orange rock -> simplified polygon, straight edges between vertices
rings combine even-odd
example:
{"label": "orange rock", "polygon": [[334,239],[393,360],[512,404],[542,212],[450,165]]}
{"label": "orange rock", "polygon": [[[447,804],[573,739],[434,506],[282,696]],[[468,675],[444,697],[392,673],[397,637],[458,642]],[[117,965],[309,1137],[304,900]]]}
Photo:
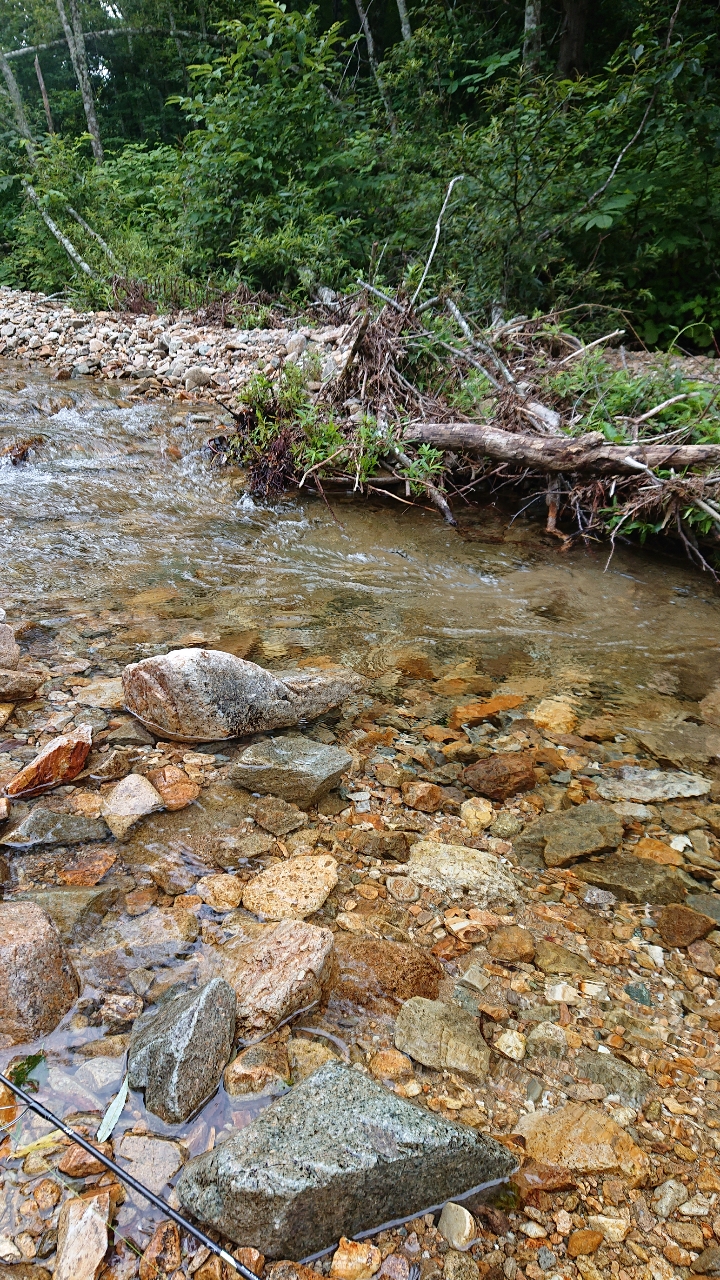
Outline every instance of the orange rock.
{"label": "orange rock", "polygon": [[681,854],[660,840],[649,837],[644,837],[632,849],[633,854],[640,858],[653,861],[661,865],[676,866],[684,865],[684,859]]}
{"label": "orange rock", "polygon": [[535,946],[531,931],[519,926],[508,926],[499,929],[492,935],[488,943],[488,951],[496,959],[513,962],[519,961],[526,962],[531,962],[535,954]]}
{"label": "orange rock", "polygon": [[453,729],[458,729],[465,725],[473,727],[505,710],[510,710],[522,704],[525,699],[518,695],[499,695],[493,698],[459,705],[454,708],[448,720],[448,726]]}
{"label": "orange rock", "polygon": [[265,1256],[253,1247],[239,1247],[233,1251],[233,1255],[238,1262],[259,1276],[261,1274],[265,1264]]}
{"label": "orange rock", "polygon": [[335,1277],[339,1280],[369,1280],[379,1270],[382,1259],[380,1250],[369,1241],[353,1241],[341,1236],[338,1247],[333,1257],[330,1270],[330,1276]]}
{"label": "orange rock", "polygon": [[463,733],[441,725],[431,725],[423,728],[422,733],[424,738],[428,741],[441,743],[466,739]]}
{"label": "orange rock", "polygon": [[[92,1156],[77,1144],[73,1143],[67,1150],[57,1167],[59,1171],[73,1178],[83,1178],[105,1172],[105,1166],[96,1158]],[[112,1147],[110,1143],[94,1144],[101,1153],[112,1158]]]}
{"label": "orange rock", "polygon": [[440,809],[445,798],[442,788],[432,783],[417,781],[403,783],[402,789],[403,799],[408,806],[423,812],[434,813]]}
{"label": "orange rock", "polygon": [[16,1116],[18,1108],[16,1097],[8,1087],[4,1085],[0,1085],[0,1123],[4,1126],[9,1126],[14,1120]]}
{"label": "orange rock", "polygon": [[180,1239],[178,1229],[174,1222],[168,1220],[158,1224],[140,1262],[139,1271],[140,1280],[160,1280],[160,1278],[171,1274],[181,1266]]}
{"label": "orange rock", "polygon": [[603,1242],[604,1238],[602,1232],[586,1228],[573,1231],[567,1241],[567,1252],[570,1257],[586,1256],[595,1252]]}
{"label": "orange rock", "polygon": [[6,788],[7,794],[14,797],[34,795],[72,780],[82,771],[92,743],[92,731],[90,725],[81,725],[72,732],[54,739],[27,765],[16,774]]}
{"label": "orange rock", "polygon": [[91,887],[98,883],[117,860],[117,851],[106,845],[98,848],[81,851],[70,857],[62,868],[58,869],[58,877],[62,884],[86,887]]}
{"label": "orange rock", "polygon": [[413,1074],[413,1068],[411,1060],[404,1054],[393,1048],[389,1048],[378,1051],[369,1062],[369,1069],[372,1075],[379,1079],[399,1080]]}
{"label": "orange rock", "polygon": [[526,1139],[526,1154],[538,1163],[558,1166],[580,1173],[623,1172],[632,1188],[644,1183],[650,1169],[649,1157],[613,1119],[599,1110],[580,1103],[569,1103],[553,1112],[540,1111],[521,1117],[515,1129]]}
{"label": "orange rock", "polygon": [[174,765],[169,765],[162,768],[149,772],[147,776],[149,780],[158,792],[162,799],[166,809],[170,811],[180,810],[193,802],[200,795],[201,789],[196,783],[192,782],[184,770]]}

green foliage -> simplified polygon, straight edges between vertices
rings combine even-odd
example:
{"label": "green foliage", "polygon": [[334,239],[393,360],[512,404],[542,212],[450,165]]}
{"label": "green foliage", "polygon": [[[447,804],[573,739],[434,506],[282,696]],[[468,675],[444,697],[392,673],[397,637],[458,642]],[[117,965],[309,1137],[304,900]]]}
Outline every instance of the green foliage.
{"label": "green foliage", "polygon": [[413,494],[419,495],[425,492],[425,481],[437,481],[442,475],[444,468],[443,453],[430,445],[422,444],[418,447],[416,457],[412,459],[410,466],[397,466],[398,474],[402,475],[410,481],[410,487]]}
{"label": "green foliage", "polygon": [[8,1077],[14,1084],[28,1092],[37,1093],[39,1085],[32,1077],[33,1073],[45,1061],[46,1053],[42,1050],[27,1056],[16,1063],[8,1070]]}

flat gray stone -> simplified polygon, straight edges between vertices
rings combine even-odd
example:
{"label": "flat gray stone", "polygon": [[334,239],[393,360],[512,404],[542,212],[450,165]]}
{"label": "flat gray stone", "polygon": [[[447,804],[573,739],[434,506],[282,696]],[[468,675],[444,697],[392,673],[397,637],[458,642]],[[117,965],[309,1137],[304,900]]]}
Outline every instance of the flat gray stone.
{"label": "flat gray stone", "polygon": [[594,1053],[589,1051],[580,1055],[575,1064],[578,1075],[604,1087],[608,1094],[617,1094],[623,1104],[631,1106],[641,1105],[653,1086],[649,1076],[611,1054]]}
{"label": "flat gray stone", "polygon": [[508,1177],[517,1165],[512,1155],[499,1144],[470,1128],[443,1119],[399,1097],[366,1076],[338,1063],[328,1063],[263,1111],[252,1123],[211,1151],[188,1162],[176,1187],[183,1208],[242,1246],[253,1246],[271,1258],[304,1257],[331,1245],[343,1235],[350,1237],[393,1219],[415,1215],[482,1184],[494,1183]]}
{"label": "flat gray stone", "polygon": [[685,905],[698,912],[716,921],[720,924],[720,895],[712,894],[690,893],[685,900]]}
{"label": "flat gray stone", "polygon": [[547,866],[565,866],[583,857],[612,851],[621,843],[623,836],[623,826],[620,816],[608,805],[590,801],[566,811],[546,813],[528,826],[514,843],[514,851],[521,857],[533,852],[542,856]]}
{"label": "flat gray stone", "polygon": [[13,901],[27,900],[34,902],[42,908],[53,921],[63,942],[71,943],[87,937],[92,933],[117,900],[120,890],[113,885],[92,887],[64,887],[28,890],[16,896]]}
{"label": "flat gray stone", "polygon": [[0,840],[0,844],[10,848],[26,848],[39,844],[73,844],[108,839],[109,833],[108,828],[102,819],[91,819],[79,814],[56,813],[37,804],[20,823]]}
{"label": "flat gray stone", "polygon": [[666,772],[627,765],[614,771],[613,776],[599,778],[596,784],[599,794],[605,799],[613,801],[629,800],[649,804],[684,797],[702,796],[711,790],[711,782],[699,775],[681,772]]}
{"label": "flat gray stone", "polygon": [[191,741],[214,741],[291,726],[316,717],[336,706],[363,686],[364,681],[356,672],[344,667],[284,671],[281,678],[255,664],[221,651],[190,648],[152,657],[126,667],[122,675],[126,706],[139,720],[165,739]]}
{"label": "flat gray stone", "polygon": [[230,1054],[234,1038],[236,994],[223,978],[214,978],[199,989],[172,999],[157,1012],[143,1015],[133,1026],[129,1052],[129,1083],[132,1088],[144,1089],[146,1108],[168,1123],[179,1123],[186,1120],[216,1089]]}
{"label": "flat gray stone", "polygon": [[483,1079],[488,1071],[490,1053],[479,1029],[477,1019],[459,1006],[421,997],[412,997],[403,1004],[397,1017],[395,1029],[395,1047],[426,1066],[441,1070],[459,1071],[476,1079]]}
{"label": "flat gray stone", "polygon": [[563,1029],[553,1021],[540,1021],[528,1034],[526,1040],[526,1058],[531,1059],[537,1057],[545,1057],[553,1059],[563,1059],[567,1053],[567,1041]]}
{"label": "flat gray stone", "polygon": [[229,771],[230,778],[239,785],[253,792],[275,795],[306,808],[339,784],[342,774],[352,765],[352,757],[344,748],[320,743],[299,735],[287,735],[255,744],[247,749]]}
{"label": "flat gray stone", "polygon": [[684,902],[688,891],[696,887],[696,882],[679,869],[654,863],[649,860],[633,857],[613,856],[600,863],[582,863],[575,866],[574,874],[582,881],[613,893],[618,900],[642,905],[646,903],[657,905]]}
{"label": "flat gray stone", "polygon": [[637,740],[662,764],[681,768],[685,765],[703,765],[712,760],[717,760],[720,755],[720,729],[711,725],[700,725],[690,722],[652,729],[636,733]]}

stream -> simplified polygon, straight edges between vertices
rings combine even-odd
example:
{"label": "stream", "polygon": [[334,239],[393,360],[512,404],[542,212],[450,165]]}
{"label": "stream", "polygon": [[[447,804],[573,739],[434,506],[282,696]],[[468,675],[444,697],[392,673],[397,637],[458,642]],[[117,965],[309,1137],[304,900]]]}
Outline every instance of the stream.
{"label": "stream", "polygon": [[[253,500],[236,471],[213,468],[204,443],[224,427],[220,408],[125,401],[117,388],[80,379],[63,384],[0,360],[0,603],[26,654],[51,668],[85,661],[84,679],[117,676],[129,662],[183,646],[218,647],[277,670],[322,658],[355,666],[373,681],[365,706],[380,698],[408,716],[433,716],[434,701],[422,681],[444,672],[446,696],[472,672],[483,672],[504,691],[573,698],[588,716],[611,708],[634,720],[680,717],[717,679],[720,601],[712,583],[687,564],[620,545],[593,544],[566,552],[523,514],[511,522],[500,508],[458,508],[460,533],[447,528],[435,512],[337,491],[329,495],[334,514],[315,496],[294,493],[272,504]],[[115,1025],[97,1017],[107,977],[82,937],[73,937],[72,956],[84,981],[81,1005],[42,1043],[0,1049],[0,1067],[42,1046],[48,1057],[38,1075],[42,1100],[65,1117],[101,1113],[117,1092],[125,1072],[123,1055],[92,1058],[79,1051],[95,1038],[128,1029],[119,1011]],[[208,791],[189,810],[153,816],[134,832],[111,871],[123,890],[152,884],[142,869],[169,853],[192,877],[203,874],[202,843],[243,822],[217,772],[229,758],[214,744],[204,762]],[[229,1097],[222,1088],[197,1116],[176,1127],[146,1113],[141,1095],[133,1093],[114,1134],[149,1132],[179,1141],[190,1155],[210,1148],[227,1129],[247,1123],[268,1100]],[[0,764],[32,758],[38,738],[69,723],[78,708],[62,675],[52,676],[45,709],[19,709],[19,726],[0,730]],[[58,884],[58,849],[15,854],[6,891]],[[384,1022],[345,1007],[315,1020],[332,1035],[382,1039]],[[118,1216],[118,1231],[145,1238],[154,1218],[129,1195]],[[14,1125],[14,1145],[29,1145],[48,1130],[45,1124],[25,1115]],[[42,1152],[6,1175],[19,1188],[43,1171]],[[26,460],[15,463],[3,449],[37,436]],[[132,1005],[140,988],[116,977],[109,985]],[[15,1207],[10,1195],[0,1222],[0,1235],[13,1235]],[[143,955],[137,966],[168,974],[168,958]],[[98,732],[110,725],[114,711],[98,709],[88,718]],[[190,964],[198,942],[171,959],[169,969]],[[205,906],[200,914],[212,924],[213,912]]]}

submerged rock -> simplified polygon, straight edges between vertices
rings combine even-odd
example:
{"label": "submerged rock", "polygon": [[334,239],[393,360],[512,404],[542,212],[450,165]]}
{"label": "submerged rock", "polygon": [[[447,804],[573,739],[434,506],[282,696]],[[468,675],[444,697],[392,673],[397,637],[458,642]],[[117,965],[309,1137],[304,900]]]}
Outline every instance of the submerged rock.
{"label": "submerged rock", "polygon": [[642,1185],[650,1170],[649,1158],[625,1131],[609,1116],[602,1111],[579,1103],[570,1103],[560,1109],[550,1112],[543,1110],[521,1117],[516,1130],[525,1138],[527,1155],[539,1164],[553,1165],[580,1173],[592,1173],[620,1171],[627,1177],[630,1186]]}
{"label": "submerged rock", "polygon": [[574,875],[584,882],[613,893],[618,900],[641,904],[668,904],[682,901],[690,888],[696,887],[696,882],[679,869],[632,856],[613,856],[601,863],[587,862],[574,866]]}
{"label": "submerged rock", "polygon": [[235,1024],[235,992],[222,978],[215,978],[198,990],[172,999],[158,1011],[137,1020],[133,1027],[128,1060],[130,1087],[144,1089],[147,1109],[168,1123],[179,1123],[187,1119],[217,1088],[232,1047]]}
{"label": "submerged rock", "polygon": [[353,1235],[393,1218],[411,1216],[482,1183],[498,1181],[512,1173],[516,1163],[509,1151],[474,1130],[439,1118],[386,1090],[383,1086],[340,1064],[329,1063],[269,1107],[249,1125],[215,1149],[189,1162],[176,1187],[182,1206],[202,1222],[212,1225],[238,1244],[254,1246],[270,1257],[306,1256],[331,1244],[344,1234]]}
{"label": "submerged rock", "polygon": [[666,772],[627,765],[617,770],[612,778],[603,777],[598,779],[596,784],[598,792],[604,799],[615,801],[627,800],[649,804],[677,798],[706,795],[711,790],[711,782],[699,775],[679,772]]}
{"label": "submerged rock", "polygon": [[438,959],[426,949],[411,943],[347,936],[338,934],[334,940],[339,969],[333,988],[334,996],[380,1011],[392,1011],[398,1009],[398,1004],[415,996],[433,1000],[437,998],[444,971]]}
{"label": "submerged rock", "polygon": [[619,846],[623,837],[623,825],[621,819],[609,805],[589,802],[565,811],[544,814],[525,829],[514,845],[515,852],[521,856],[531,853],[541,855],[548,867],[565,866],[585,856],[609,852]]}
{"label": "submerged rock", "polygon": [[91,887],[72,886],[32,889],[18,896],[15,901],[31,900],[44,910],[54,923],[63,941],[68,944],[88,937],[115,903],[119,892],[115,885],[100,885]]}
{"label": "submerged rock", "polygon": [[193,649],[177,650],[127,666],[122,676],[127,708],[143,722],[164,738],[189,741],[212,741],[295,725],[302,719],[313,719],[336,706],[363,686],[363,679],[350,669],[341,667],[284,671],[281,678],[255,664],[218,650]]}
{"label": "submerged rock", "polygon": [[26,670],[0,669],[0,701],[13,701],[29,699],[33,697],[36,691],[45,679],[44,674]]}
{"label": "submerged rock", "polygon": [[11,1044],[34,1039],[53,1030],[72,1005],[77,995],[77,981],[55,925],[41,907],[29,902],[0,903],[0,1041]]}
{"label": "submerged rock", "polygon": [[342,775],[352,764],[352,756],[342,748],[317,742],[298,735],[289,735],[254,744],[246,750],[229,772],[230,779],[253,792],[270,793],[306,808],[339,784]]}
{"label": "submerged rock", "polygon": [[17,774],[6,787],[6,794],[14,797],[31,796],[73,780],[83,770],[92,742],[92,731],[89,725],[82,725],[70,733],[57,737],[47,744],[37,756]]}
{"label": "submerged rock", "polygon": [[0,669],[11,670],[16,670],[18,666],[20,655],[20,648],[15,639],[14,633],[11,627],[4,623],[0,623]]}
{"label": "submerged rock", "polygon": [[407,875],[417,883],[442,892],[455,889],[464,889],[471,893],[479,906],[486,906],[490,903],[500,901],[504,902],[518,900],[518,891],[510,871],[504,868],[496,856],[490,853],[458,845],[450,845],[428,840],[420,841],[413,845],[407,867]]}
{"label": "submerged rock", "polygon": [[578,1075],[603,1086],[608,1094],[617,1094],[625,1105],[641,1106],[653,1086],[647,1074],[611,1054],[602,1054],[591,1052],[585,1052],[576,1060]]}
{"label": "submerged rock", "polygon": [[530,751],[521,752],[498,753],[470,765],[464,770],[463,779],[468,786],[481,795],[495,800],[502,801],[518,793],[534,788],[536,784],[534,769],[535,759],[534,753]]}
{"label": "submerged rock", "polygon": [[186,807],[199,797],[201,790],[200,786],[190,780],[185,771],[174,765],[168,765],[161,769],[155,770],[148,773],[147,777],[158,793],[165,808],[169,811],[176,811]]}
{"label": "submerged rock", "polygon": [[130,773],[117,784],[106,798],[103,809],[103,817],[111,831],[120,840],[141,817],[163,808],[163,800],[151,782],[141,774]]}
{"label": "submerged rock", "polygon": [[441,1070],[459,1071],[481,1081],[487,1075],[490,1059],[490,1052],[482,1036],[476,1019],[457,1005],[415,997],[404,1003],[398,1015],[395,1028],[395,1047],[426,1066]]}
{"label": "submerged rock", "polygon": [[249,920],[243,923],[242,932],[221,946],[208,947],[212,969],[232,986],[237,996],[237,1032],[248,1039],[271,1029],[292,1013],[321,999],[329,986],[334,958],[332,933],[327,929],[293,920],[284,920],[272,925],[261,925]]}
{"label": "submerged rock", "polygon": [[56,1280],[94,1280],[108,1247],[108,1222],[110,1218],[110,1195],[106,1189],[88,1198],[75,1196],[65,1202],[60,1212],[58,1227],[57,1257],[53,1274]]}
{"label": "submerged rock", "polygon": [[172,959],[185,950],[189,944],[195,941],[199,931],[198,921],[192,913],[181,909],[165,910],[152,907],[142,915],[135,917],[123,917],[102,923],[75,961],[79,968],[91,970],[105,981],[122,980],[130,970]]}
{"label": "submerged rock", "polygon": [[75,844],[89,841],[108,840],[108,828],[102,819],[90,819],[80,814],[58,813],[37,804],[26,817],[0,840],[0,844],[13,848],[26,848],[39,844]]}

